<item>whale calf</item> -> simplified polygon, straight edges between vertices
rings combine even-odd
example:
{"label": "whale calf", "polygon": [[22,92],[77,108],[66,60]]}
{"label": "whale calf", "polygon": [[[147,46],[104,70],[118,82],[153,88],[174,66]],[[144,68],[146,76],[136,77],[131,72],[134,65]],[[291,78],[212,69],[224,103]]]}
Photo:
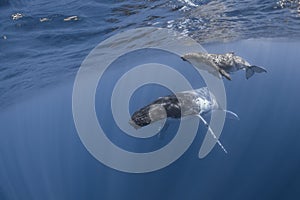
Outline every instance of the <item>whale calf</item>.
{"label": "whale calf", "polygon": [[249,79],[255,72],[257,73],[268,72],[264,68],[253,65],[249,63],[244,59],[238,56],[237,56],[232,52],[224,54],[212,54],[199,52],[197,53],[188,53],[184,55],[181,57],[184,61],[188,61],[190,63],[194,66],[202,70],[205,70],[219,77],[223,76],[229,80],[231,80],[230,73],[240,70],[246,70],[246,78]]}
{"label": "whale calf", "polygon": [[179,92],[175,94],[161,97],[132,114],[130,121],[129,119],[129,124],[136,129],[143,127],[166,118],[183,118],[189,116],[196,116],[208,127],[209,131],[214,138],[222,149],[227,152],[212,130],[206,120],[201,116],[214,110],[222,110],[232,115],[236,118],[239,118],[236,114],[230,111],[225,110],[220,107],[214,95],[209,91],[207,87],[203,87],[195,90],[191,90],[187,91]]}

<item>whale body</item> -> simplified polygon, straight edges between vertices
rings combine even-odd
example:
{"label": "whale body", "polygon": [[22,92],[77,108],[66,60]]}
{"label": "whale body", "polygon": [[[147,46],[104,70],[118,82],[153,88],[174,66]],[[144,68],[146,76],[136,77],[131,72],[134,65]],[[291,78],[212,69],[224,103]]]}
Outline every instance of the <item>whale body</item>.
{"label": "whale body", "polygon": [[237,56],[232,52],[224,54],[212,54],[200,52],[196,52],[198,53],[188,53],[184,55],[181,57],[184,61],[188,61],[190,63],[194,66],[202,70],[205,70],[219,77],[223,76],[229,80],[231,80],[230,73],[235,72],[239,70],[245,70],[246,72],[246,78],[249,79],[254,73],[258,73],[267,72],[263,67],[259,67],[254,65],[252,65],[244,59],[239,56]]}
{"label": "whale body", "polygon": [[209,91],[207,87],[199,88],[199,89],[180,92],[167,96],[161,97],[149,104],[133,113],[128,123],[136,129],[138,129],[156,122],[168,118],[183,118],[189,116],[195,116],[199,118],[208,128],[211,135],[215,138],[222,149],[226,152],[225,148],[223,146],[217,138],[207,122],[202,116],[203,115],[210,112],[214,110],[222,110],[233,116],[238,119],[238,116],[234,113],[230,111],[225,110],[220,107],[214,95]]}

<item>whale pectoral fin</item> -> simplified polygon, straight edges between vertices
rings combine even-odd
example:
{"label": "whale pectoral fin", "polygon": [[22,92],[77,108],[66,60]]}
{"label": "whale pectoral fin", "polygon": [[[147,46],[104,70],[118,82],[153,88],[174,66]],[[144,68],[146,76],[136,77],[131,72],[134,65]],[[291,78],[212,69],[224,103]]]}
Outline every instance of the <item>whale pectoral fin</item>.
{"label": "whale pectoral fin", "polygon": [[217,112],[221,112],[219,111],[224,112],[226,113],[226,118],[232,119],[235,120],[240,120],[239,116],[235,113],[231,111],[222,109],[218,109],[216,110],[212,110],[211,113]]}
{"label": "whale pectoral fin", "polygon": [[213,66],[217,73],[225,77],[226,79],[231,80],[231,78],[229,74],[223,69],[216,65],[215,63],[211,62],[212,67]]}
{"label": "whale pectoral fin", "polygon": [[227,110],[222,110],[226,113],[226,117],[230,119],[240,120],[239,116],[235,113],[231,111]]}
{"label": "whale pectoral fin", "polygon": [[221,143],[213,131],[210,127],[208,123],[206,121],[201,115],[197,115],[197,117],[200,117],[198,118],[202,120],[202,121],[207,127],[210,133],[217,142],[218,144],[226,154],[227,152],[227,151],[223,145]]}
{"label": "whale pectoral fin", "polygon": [[222,75],[218,72],[220,71],[212,70],[214,71],[210,71],[209,73],[216,77],[220,79],[222,79]]}
{"label": "whale pectoral fin", "polygon": [[219,69],[219,73],[227,79],[230,80],[232,80],[230,76],[225,70],[221,69]]}
{"label": "whale pectoral fin", "polygon": [[188,60],[183,56],[181,56],[181,58],[183,61],[187,61],[188,63]]}

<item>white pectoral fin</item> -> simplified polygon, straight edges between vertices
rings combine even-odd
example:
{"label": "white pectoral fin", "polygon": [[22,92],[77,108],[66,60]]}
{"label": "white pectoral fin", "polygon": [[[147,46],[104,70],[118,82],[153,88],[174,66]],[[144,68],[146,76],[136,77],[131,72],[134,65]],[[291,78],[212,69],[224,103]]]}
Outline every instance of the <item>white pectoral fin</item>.
{"label": "white pectoral fin", "polygon": [[225,153],[227,153],[227,151],[220,141],[219,140],[213,131],[210,127],[208,123],[206,121],[201,115],[197,115],[208,128],[208,129],[210,133],[217,142],[219,146],[220,146]]}
{"label": "white pectoral fin", "polygon": [[240,120],[239,116],[235,113],[229,110],[219,109],[221,110],[213,110],[210,112],[220,112],[221,111],[226,113],[226,118],[232,119],[235,120]]}
{"label": "white pectoral fin", "polygon": [[238,120],[240,120],[239,116],[235,113],[231,111],[227,110],[223,110],[226,114],[226,118]]}
{"label": "white pectoral fin", "polygon": [[214,71],[208,72],[210,73],[216,77],[220,79],[222,79],[222,76],[220,72],[216,70],[212,70]]}

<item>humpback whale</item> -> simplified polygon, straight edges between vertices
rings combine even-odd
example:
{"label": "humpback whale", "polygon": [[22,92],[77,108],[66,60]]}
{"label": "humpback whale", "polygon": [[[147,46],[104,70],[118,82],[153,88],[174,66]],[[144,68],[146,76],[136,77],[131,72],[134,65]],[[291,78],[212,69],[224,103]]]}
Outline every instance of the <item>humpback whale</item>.
{"label": "humpback whale", "polygon": [[264,68],[249,64],[246,60],[238,56],[237,56],[232,52],[231,52],[224,54],[212,54],[199,52],[197,53],[188,53],[184,55],[181,57],[184,61],[188,61],[190,63],[194,66],[202,70],[205,70],[219,77],[223,76],[229,80],[231,80],[230,73],[240,70],[246,70],[246,78],[249,79],[255,72],[257,73],[268,72]]}
{"label": "humpback whale", "polygon": [[195,90],[191,90],[187,91],[179,92],[175,94],[161,97],[144,107],[137,111],[133,113],[128,123],[136,129],[138,129],[148,125],[166,118],[183,118],[189,116],[195,116],[199,118],[206,126],[211,134],[217,142],[222,149],[226,152],[225,148],[223,146],[214,133],[207,122],[207,121],[201,116],[214,110],[222,110],[238,119],[238,117],[236,114],[230,111],[225,110],[220,107],[214,95],[209,91],[207,87],[203,87]]}

